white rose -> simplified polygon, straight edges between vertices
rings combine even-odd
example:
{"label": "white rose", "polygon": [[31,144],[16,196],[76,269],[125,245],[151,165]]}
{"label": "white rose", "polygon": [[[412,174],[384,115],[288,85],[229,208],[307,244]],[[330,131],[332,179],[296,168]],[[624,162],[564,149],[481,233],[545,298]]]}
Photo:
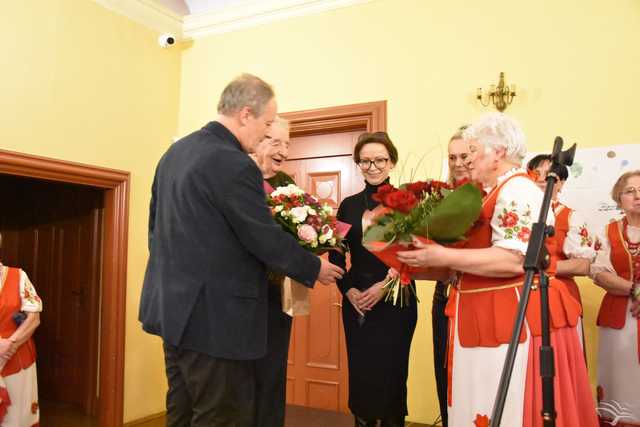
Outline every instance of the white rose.
{"label": "white rose", "polygon": [[330,240],[333,236],[333,231],[330,226],[326,225],[324,225],[321,230],[321,234],[319,238],[319,243],[323,244]]}
{"label": "white rose", "polygon": [[291,213],[292,221],[295,223],[300,223],[304,222],[307,216],[307,211],[306,207],[295,207],[289,212]]}
{"label": "white rose", "polygon": [[317,215],[317,212],[312,208],[307,206],[307,212],[308,214],[313,216]]}
{"label": "white rose", "polygon": [[281,205],[276,205],[278,206],[275,206],[274,210],[276,213],[281,211],[285,208]]}

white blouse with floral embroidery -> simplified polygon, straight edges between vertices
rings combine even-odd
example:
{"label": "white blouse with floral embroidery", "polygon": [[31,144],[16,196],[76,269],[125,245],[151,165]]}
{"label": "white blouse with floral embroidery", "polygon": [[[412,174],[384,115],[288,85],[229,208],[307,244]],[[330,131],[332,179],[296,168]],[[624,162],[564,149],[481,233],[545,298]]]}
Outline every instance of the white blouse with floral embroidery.
{"label": "white blouse with floral embroidery", "polygon": [[[596,252],[594,248],[594,240],[588,228],[587,223],[584,217],[580,212],[573,210],[569,216],[569,228],[563,246],[563,252],[566,257],[570,259],[575,258],[582,258],[592,260],[596,257]],[[560,204],[554,211],[555,215],[559,214],[562,209],[567,209],[564,205]]]}
{"label": "white blouse with floral embroidery", "polygon": [[[21,301],[21,311],[28,312],[41,312],[44,307],[40,298],[37,294],[33,285],[24,271],[20,269],[20,282],[19,289]],[[8,268],[0,264],[0,290],[4,284]]]}
{"label": "white blouse with floral embroidery", "polygon": [[[507,182],[501,189],[498,195],[494,212],[491,220],[492,234],[492,245],[524,254],[526,253],[530,237],[532,224],[537,221],[542,203],[543,193],[537,185],[530,179],[526,177],[515,177]],[[497,185],[516,174],[527,172],[523,169],[515,168],[498,177]],[[554,216],[550,210],[547,219],[547,225],[554,225]]]}
{"label": "white blouse with floral embroidery", "polygon": [[[611,245],[609,240],[607,231],[608,225],[596,236],[596,242],[594,245],[598,251],[594,262],[591,266],[590,273],[590,277],[595,280],[596,275],[602,272],[609,272],[615,274],[617,274],[611,262]],[[640,242],[640,227],[628,225],[627,228],[627,238],[633,243]]]}

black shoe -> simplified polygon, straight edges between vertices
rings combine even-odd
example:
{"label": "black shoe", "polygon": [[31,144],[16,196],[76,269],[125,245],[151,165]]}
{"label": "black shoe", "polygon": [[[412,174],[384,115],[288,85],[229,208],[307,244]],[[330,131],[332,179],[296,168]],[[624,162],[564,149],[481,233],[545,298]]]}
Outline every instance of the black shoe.
{"label": "black shoe", "polygon": [[354,416],[355,422],[355,427],[377,427],[377,420],[369,420],[356,416]]}
{"label": "black shoe", "polygon": [[406,417],[403,416],[399,417],[390,417],[382,419],[381,426],[379,427],[404,427],[405,425],[405,418]]}

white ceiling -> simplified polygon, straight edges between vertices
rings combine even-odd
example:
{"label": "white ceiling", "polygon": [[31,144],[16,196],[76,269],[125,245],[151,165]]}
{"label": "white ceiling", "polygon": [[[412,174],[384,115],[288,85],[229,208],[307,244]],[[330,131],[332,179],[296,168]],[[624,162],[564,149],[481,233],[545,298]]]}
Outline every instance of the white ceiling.
{"label": "white ceiling", "polygon": [[271,22],[309,15],[375,1],[376,0],[92,0],[106,8],[121,14],[160,33],[170,33],[176,36],[178,40],[193,39],[252,27]]}
{"label": "white ceiling", "polygon": [[170,9],[182,16],[192,14],[205,13],[214,10],[221,10],[229,7],[233,7],[246,2],[246,0],[156,0],[157,2]]}

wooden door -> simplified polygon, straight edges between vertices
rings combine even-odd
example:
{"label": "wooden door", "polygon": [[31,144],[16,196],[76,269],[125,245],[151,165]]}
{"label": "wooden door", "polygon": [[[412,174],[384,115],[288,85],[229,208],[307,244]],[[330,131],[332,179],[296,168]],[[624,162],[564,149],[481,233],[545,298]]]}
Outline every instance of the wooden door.
{"label": "wooden door", "polygon": [[96,410],[98,311],[103,192],[94,188],[0,175],[0,183],[6,195],[0,219],[0,230],[4,236],[0,259],[7,265],[18,266],[26,271],[42,299],[44,308],[41,314],[41,323],[34,336],[36,344],[39,391],[40,399],[75,404],[90,414]]}
{"label": "wooden door", "polygon": [[[310,294],[311,306],[310,316],[294,317],[290,343],[287,379],[287,403],[343,412],[348,412],[348,378],[346,349],[341,314],[342,296],[335,285],[325,286],[317,283]],[[360,131],[345,132],[292,138],[289,159],[285,165],[285,171],[292,176],[298,185],[336,209],[343,198],[363,190],[364,183],[352,159],[352,151]]]}

